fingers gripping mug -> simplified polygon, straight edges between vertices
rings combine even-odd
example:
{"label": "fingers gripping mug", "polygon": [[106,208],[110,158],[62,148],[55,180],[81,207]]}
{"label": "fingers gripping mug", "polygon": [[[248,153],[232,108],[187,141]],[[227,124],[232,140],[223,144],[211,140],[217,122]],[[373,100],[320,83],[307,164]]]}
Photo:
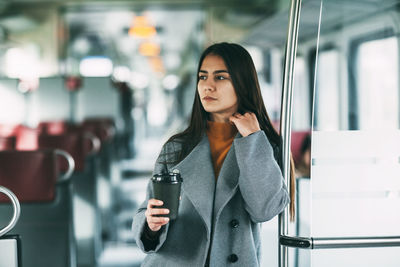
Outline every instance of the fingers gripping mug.
{"label": "fingers gripping mug", "polygon": [[179,205],[181,187],[182,179],[178,170],[174,170],[173,172],[159,174],[155,174],[152,178],[153,187],[154,191],[154,198],[163,201],[163,205],[159,208],[166,208],[170,210],[170,213],[166,215],[161,215],[161,216],[170,218],[171,221],[177,218]]}

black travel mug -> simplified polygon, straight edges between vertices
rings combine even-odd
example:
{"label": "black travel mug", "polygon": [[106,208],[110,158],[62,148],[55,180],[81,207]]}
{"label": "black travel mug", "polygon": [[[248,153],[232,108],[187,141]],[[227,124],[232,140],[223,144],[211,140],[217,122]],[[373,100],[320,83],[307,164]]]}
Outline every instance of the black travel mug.
{"label": "black travel mug", "polygon": [[178,171],[172,172],[159,174],[155,174],[152,178],[153,187],[154,191],[154,198],[163,201],[163,205],[156,208],[165,208],[169,209],[170,213],[168,214],[158,215],[158,217],[169,217],[171,221],[177,218],[180,198],[180,195],[182,179]]}

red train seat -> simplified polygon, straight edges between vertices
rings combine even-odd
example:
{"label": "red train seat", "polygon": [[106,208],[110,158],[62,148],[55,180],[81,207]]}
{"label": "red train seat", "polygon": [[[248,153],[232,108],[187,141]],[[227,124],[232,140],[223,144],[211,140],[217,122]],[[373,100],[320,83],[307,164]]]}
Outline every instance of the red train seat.
{"label": "red train seat", "polygon": [[99,138],[102,143],[109,141],[113,138],[114,138],[116,131],[115,125],[113,119],[109,118],[88,118],[84,120],[82,124],[83,128],[89,131],[93,134]]}
{"label": "red train seat", "polygon": [[15,150],[16,148],[16,136],[11,136],[1,137],[0,135],[0,151],[7,150]]}
{"label": "red train seat", "polygon": [[39,132],[36,129],[23,125],[2,124],[1,126],[0,124],[0,136],[3,137],[7,137],[14,136],[16,137],[16,141],[15,148],[18,150],[34,150],[38,148],[37,140]]}
{"label": "red train seat", "polygon": [[[58,171],[56,161],[57,155],[52,150],[44,150],[40,151],[0,151],[0,184],[12,190],[17,196],[20,201],[25,202],[50,202],[54,200],[55,196],[55,184],[58,177]],[[0,198],[0,202],[4,202],[4,198]]]}
{"label": "red train seat", "polygon": [[[99,150],[99,140],[95,137],[88,133],[82,132],[84,131],[69,131],[65,133],[58,135],[40,135],[38,139],[38,146],[41,148],[46,148],[61,149],[67,151],[73,158],[75,162],[75,171],[84,171],[85,167],[85,160],[88,155],[95,153]],[[65,171],[65,163],[61,163],[61,168]]]}
{"label": "red train seat", "polygon": [[23,125],[19,125],[16,129],[16,137],[17,135],[16,148],[18,150],[34,150],[38,149],[38,137],[39,133],[37,129],[31,128]]}
{"label": "red train seat", "polygon": [[39,123],[38,128],[40,134],[54,135],[58,135],[62,134],[66,132],[68,128],[68,123],[64,121],[44,121]]}
{"label": "red train seat", "polygon": [[301,153],[301,147],[305,137],[308,135],[310,135],[310,131],[292,131],[291,136],[291,150],[294,161],[297,163],[300,161]]}
{"label": "red train seat", "polygon": [[[9,234],[19,234],[21,239],[22,266],[37,266],[70,267],[76,265],[76,252],[73,234],[72,199],[71,184],[68,177],[72,174],[73,162],[72,157],[63,151],[57,150],[38,150],[34,151],[0,151],[0,185],[4,185],[15,193],[21,203],[21,214],[18,222]],[[57,156],[64,155],[71,164],[66,174],[60,175]],[[0,201],[0,214],[7,214],[10,204],[1,196]],[[0,225],[6,224],[8,219],[0,216]],[[45,251],[47,256],[41,256]]]}
{"label": "red train seat", "polygon": [[16,134],[16,130],[18,126],[19,125],[13,124],[0,124],[0,136],[5,137],[10,136],[14,136]]}
{"label": "red train seat", "polygon": [[[78,126],[71,126],[66,133],[59,135],[39,135],[39,146],[42,148],[55,148],[64,149],[70,153],[76,162],[76,167],[72,177],[74,210],[73,208],[74,224],[74,233],[77,243],[77,260],[79,265],[90,266],[94,266],[100,251],[101,243],[101,222],[98,205],[97,187],[98,177],[98,153],[100,146],[100,140],[92,134],[84,131],[82,127]],[[93,231],[88,232],[88,228],[93,229]],[[65,168],[63,164],[61,168]]]}

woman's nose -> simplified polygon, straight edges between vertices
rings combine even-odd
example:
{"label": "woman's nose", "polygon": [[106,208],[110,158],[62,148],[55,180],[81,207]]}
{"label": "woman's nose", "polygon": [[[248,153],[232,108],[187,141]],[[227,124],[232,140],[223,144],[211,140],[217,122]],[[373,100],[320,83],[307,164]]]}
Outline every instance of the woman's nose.
{"label": "woman's nose", "polygon": [[215,85],[213,81],[206,80],[204,84],[204,85],[203,89],[206,91],[211,91],[215,90]]}

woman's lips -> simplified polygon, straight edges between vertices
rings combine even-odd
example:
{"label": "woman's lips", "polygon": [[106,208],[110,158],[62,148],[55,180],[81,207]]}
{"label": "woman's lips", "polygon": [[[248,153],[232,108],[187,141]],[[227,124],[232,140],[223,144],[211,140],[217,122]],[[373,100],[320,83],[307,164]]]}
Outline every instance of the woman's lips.
{"label": "woman's lips", "polygon": [[209,96],[205,96],[207,97],[203,97],[203,100],[208,101],[212,101],[217,99]]}

